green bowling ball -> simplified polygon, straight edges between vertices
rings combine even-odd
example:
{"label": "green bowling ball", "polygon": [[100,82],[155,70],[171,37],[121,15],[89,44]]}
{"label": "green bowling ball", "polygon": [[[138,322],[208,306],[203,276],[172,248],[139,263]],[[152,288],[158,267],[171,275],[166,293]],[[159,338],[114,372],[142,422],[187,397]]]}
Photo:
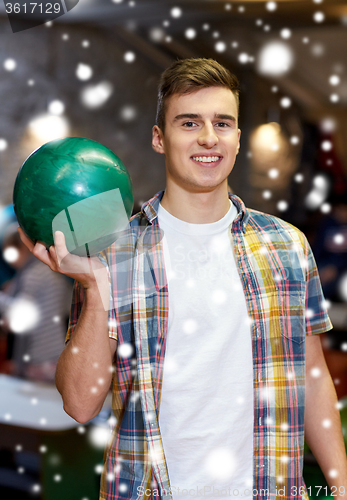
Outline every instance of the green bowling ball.
{"label": "green bowling ball", "polygon": [[89,139],[76,137],[70,137],[65,139],[48,142],[33,152],[25,161],[19,171],[14,185],[13,200],[14,209],[19,225],[31,240],[43,242],[47,248],[54,243],[53,233],[58,230],[64,233],[67,247],[70,253],[82,256],[94,255],[108,247],[116,240],[117,236],[127,226],[133,207],[133,193],[131,179],[123,163],[111,150],[99,143]]}

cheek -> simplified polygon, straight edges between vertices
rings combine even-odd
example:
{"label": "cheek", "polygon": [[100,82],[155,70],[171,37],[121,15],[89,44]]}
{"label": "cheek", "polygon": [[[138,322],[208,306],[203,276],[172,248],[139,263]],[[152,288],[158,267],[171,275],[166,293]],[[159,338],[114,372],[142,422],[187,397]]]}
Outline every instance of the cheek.
{"label": "cheek", "polygon": [[232,149],[236,151],[239,146],[239,141],[237,137],[232,141]]}
{"label": "cheek", "polygon": [[184,141],[178,141],[171,142],[170,153],[173,158],[181,158],[187,156],[188,148]]}

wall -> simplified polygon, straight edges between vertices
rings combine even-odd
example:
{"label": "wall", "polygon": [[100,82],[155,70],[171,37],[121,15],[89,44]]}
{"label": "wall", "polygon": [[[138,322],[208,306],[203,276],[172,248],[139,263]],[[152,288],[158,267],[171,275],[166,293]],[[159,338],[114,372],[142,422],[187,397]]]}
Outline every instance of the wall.
{"label": "wall", "polygon": [[[122,160],[128,169],[133,181],[136,202],[144,200],[164,187],[165,177],[164,158],[151,150],[151,129],[155,120],[156,90],[160,70],[145,59],[139,57],[131,64],[124,61],[124,53],[129,49],[113,40],[112,31],[78,26],[44,25],[12,35],[7,20],[0,20],[0,137],[8,142],[7,150],[0,151],[0,204],[11,203],[13,185],[17,173],[23,161],[34,148],[33,142],[28,141],[26,129],[29,122],[34,116],[45,112],[50,101],[59,98],[65,105],[65,114],[71,125],[70,135],[87,137],[100,142],[113,150]],[[104,81],[110,82],[115,90],[104,106],[99,109],[89,110],[80,102],[80,93],[88,85],[97,84]],[[75,74],[78,63],[90,65],[93,70],[93,77],[87,81],[80,81]],[[18,63],[14,71],[5,71],[2,62],[11,57]],[[136,112],[136,116],[129,120],[121,116],[125,106],[131,106]],[[91,43],[87,49],[80,44],[86,39]],[[34,80],[34,85],[29,85],[28,80]]]}

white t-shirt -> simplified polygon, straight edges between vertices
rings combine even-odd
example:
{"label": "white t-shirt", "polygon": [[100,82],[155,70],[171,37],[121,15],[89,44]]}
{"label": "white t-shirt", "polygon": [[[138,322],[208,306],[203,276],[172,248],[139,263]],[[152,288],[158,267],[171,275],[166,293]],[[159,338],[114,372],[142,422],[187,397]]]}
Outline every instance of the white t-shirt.
{"label": "white t-shirt", "polygon": [[209,497],[233,496],[233,490],[239,489],[238,496],[250,494],[253,481],[253,367],[250,325],[245,299],[232,248],[230,228],[237,215],[236,207],[230,201],[230,210],[220,221],[207,224],[191,224],[175,218],[160,205],[158,214],[160,227],[164,232],[164,258],[168,281],[169,299],[169,319],[159,420],[163,443],[174,500],[184,496],[192,496],[194,491]]}

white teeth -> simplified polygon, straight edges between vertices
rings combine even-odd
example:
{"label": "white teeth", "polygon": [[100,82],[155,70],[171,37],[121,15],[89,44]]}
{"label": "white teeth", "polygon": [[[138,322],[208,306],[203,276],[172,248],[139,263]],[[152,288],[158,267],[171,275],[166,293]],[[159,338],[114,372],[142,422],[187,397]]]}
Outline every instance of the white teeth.
{"label": "white teeth", "polygon": [[205,157],[193,157],[194,160],[197,161],[208,163],[217,161],[221,158],[218,156],[211,157],[207,157],[203,156]]}

